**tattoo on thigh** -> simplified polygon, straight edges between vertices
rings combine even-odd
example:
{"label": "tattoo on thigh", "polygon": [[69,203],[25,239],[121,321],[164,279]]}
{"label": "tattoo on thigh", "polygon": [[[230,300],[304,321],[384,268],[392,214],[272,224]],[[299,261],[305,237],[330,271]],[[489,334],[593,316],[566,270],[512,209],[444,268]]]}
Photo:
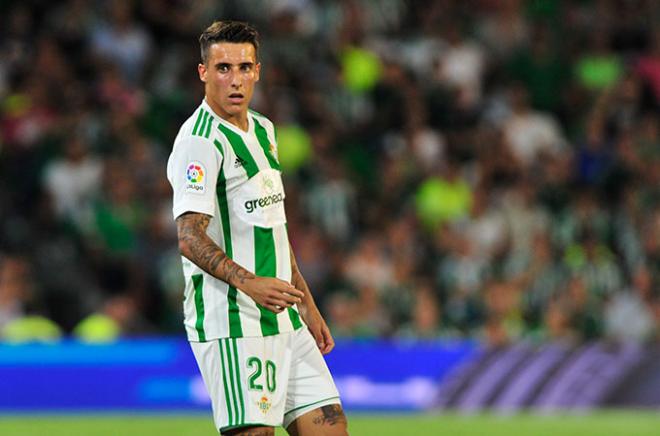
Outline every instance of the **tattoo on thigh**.
{"label": "tattoo on thigh", "polygon": [[320,416],[318,416],[313,419],[313,423],[318,425],[322,425],[327,424],[332,426],[333,425],[347,421],[341,407],[335,403],[331,405],[327,405],[320,408]]}
{"label": "tattoo on thigh", "polygon": [[237,429],[226,433],[222,433],[223,435],[234,436],[273,436],[274,432],[272,428],[267,428],[259,427],[257,428],[249,428]]}

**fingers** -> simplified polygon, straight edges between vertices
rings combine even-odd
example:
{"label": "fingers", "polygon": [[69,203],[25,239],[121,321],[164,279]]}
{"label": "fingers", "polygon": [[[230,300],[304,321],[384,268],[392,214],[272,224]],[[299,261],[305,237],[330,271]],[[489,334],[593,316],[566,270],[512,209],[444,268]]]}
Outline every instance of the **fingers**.
{"label": "fingers", "polygon": [[288,294],[301,299],[306,295],[301,291],[296,288],[291,284],[283,280],[275,279],[272,288],[280,292]]}
{"label": "fingers", "polygon": [[277,292],[272,295],[266,301],[265,307],[274,312],[279,313],[286,309],[291,307],[295,304],[300,302],[299,298],[291,296],[285,293],[277,293]]}
{"label": "fingers", "polygon": [[276,314],[278,314],[282,312],[286,307],[281,305],[267,303],[262,307],[264,307],[268,310]]}
{"label": "fingers", "polygon": [[283,299],[276,298],[272,298],[268,300],[268,303],[274,306],[281,307],[282,309],[290,307],[294,304],[290,302]]}
{"label": "fingers", "polygon": [[327,325],[323,324],[320,328],[311,328],[309,329],[318,347],[322,354],[327,354],[333,349],[335,344]]}
{"label": "fingers", "polygon": [[319,349],[322,353],[325,348],[325,346],[324,337],[320,329],[312,328],[310,327],[309,329]]}
{"label": "fingers", "polygon": [[305,296],[304,292],[301,291],[292,286],[289,291],[288,289],[286,292],[292,295],[301,299],[305,297]]}
{"label": "fingers", "polygon": [[334,348],[335,344],[331,334],[327,325],[323,325],[321,329],[321,333],[323,337],[323,347],[319,347],[322,354],[327,354]]}
{"label": "fingers", "polygon": [[277,298],[287,303],[287,306],[291,306],[294,304],[300,303],[302,301],[299,297],[292,295],[287,292],[284,292],[278,295],[277,294]]}
{"label": "fingers", "polygon": [[274,297],[278,299],[283,300],[287,302],[286,306],[289,307],[294,304],[300,303],[304,297],[304,293],[296,288],[288,282],[277,280],[275,285],[273,287],[275,291],[280,293]]}
{"label": "fingers", "polygon": [[284,307],[290,307],[296,304],[301,302],[301,299],[284,292],[272,291],[266,297],[266,301],[267,303]]}
{"label": "fingers", "polygon": [[294,304],[301,303],[305,294],[286,281],[275,278],[260,278],[260,289],[253,295],[253,299],[268,310],[276,314],[280,313],[285,309],[293,306]]}

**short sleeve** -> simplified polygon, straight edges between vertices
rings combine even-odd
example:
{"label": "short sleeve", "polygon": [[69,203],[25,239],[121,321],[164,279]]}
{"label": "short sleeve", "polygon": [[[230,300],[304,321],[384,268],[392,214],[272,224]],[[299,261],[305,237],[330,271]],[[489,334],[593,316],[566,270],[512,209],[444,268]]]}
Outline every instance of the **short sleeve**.
{"label": "short sleeve", "polygon": [[173,190],[173,215],[175,219],[186,212],[192,212],[203,213],[214,217],[215,212],[216,192],[216,183],[223,159],[221,152],[208,140],[200,137],[191,136],[175,142],[174,148],[168,162],[167,175]]}

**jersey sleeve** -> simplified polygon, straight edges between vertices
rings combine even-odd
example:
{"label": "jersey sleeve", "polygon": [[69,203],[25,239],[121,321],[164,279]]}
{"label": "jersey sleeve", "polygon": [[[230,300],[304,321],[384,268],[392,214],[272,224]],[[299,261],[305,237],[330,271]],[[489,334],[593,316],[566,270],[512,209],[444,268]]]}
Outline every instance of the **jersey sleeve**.
{"label": "jersey sleeve", "polygon": [[195,212],[215,216],[216,186],[217,178],[222,165],[223,157],[220,151],[207,139],[191,136],[176,142],[170,157],[167,170],[168,178],[173,189],[173,215],[175,219],[186,212]]}

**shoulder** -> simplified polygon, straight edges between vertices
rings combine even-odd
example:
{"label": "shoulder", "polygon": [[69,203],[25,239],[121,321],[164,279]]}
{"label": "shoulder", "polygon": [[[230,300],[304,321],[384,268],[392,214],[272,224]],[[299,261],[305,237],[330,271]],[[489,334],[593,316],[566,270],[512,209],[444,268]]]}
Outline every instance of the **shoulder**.
{"label": "shoulder", "polygon": [[214,130],[217,126],[217,121],[211,113],[200,106],[193,113],[182,125],[174,141],[174,149],[189,148],[211,148],[221,152],[220,145],[213,134]]}
{"label": "shoulder", "polygon": [[212,137],[208,138],[192,135],[178,135],[174,142],[174,150],[193,149],[214,149],[222,153],[223,150],[220,149],[222,145],[218,140]]}
{"label": "shoulder", "polygon": [[267,117],[260,113],[251,109],[249,109],[249,113],[252,115],[253,119],[259,123],[262,126],[270,130],[274,130],[274,124]]}
{"label": "shoulder", "polygon": [[250,108],[249,107],[248,111],[253,117],[257,119],[261,122],[262,121],[267,122],[272,124],[268,118],[264,115]]}
{"label": "shoulder", "polygon": [[214,130],[217,126],[218,121],[215,115],[202,105],[201,104],[183,124],[179,133],[182,137],[187,137],[191,136],[208,139],[212,138]]}
{"label": "shoulder", "polygon": [[255,123],[258,130],[259,126],[265,130],[271,141],[275,142],[276,138],[276,134],[275,127],[272,121],[265,116],[249,108],[249,112],[255,122]]}

